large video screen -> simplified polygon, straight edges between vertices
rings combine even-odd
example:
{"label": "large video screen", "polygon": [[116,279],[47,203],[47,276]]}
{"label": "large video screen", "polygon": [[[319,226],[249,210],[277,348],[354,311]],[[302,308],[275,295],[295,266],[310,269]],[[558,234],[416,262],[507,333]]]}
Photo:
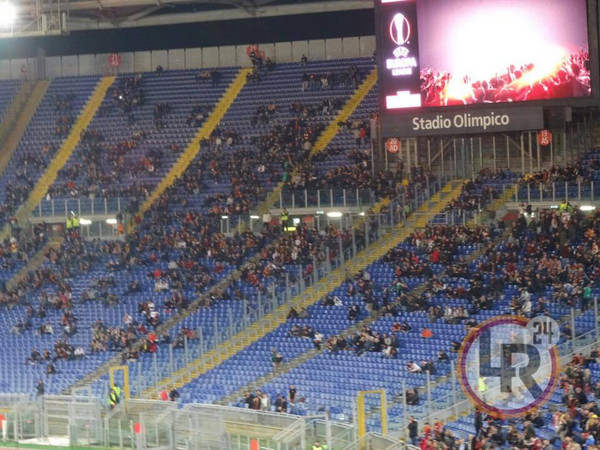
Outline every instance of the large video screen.
{"label": "large video screen", "polygon": [[493,104],[587,97],[592,96],[588,37],[587,0],[378,0],[378,48],[380,88],[382,92],[382,107],[388,111],[427,107],[432,108],[478,104]]}

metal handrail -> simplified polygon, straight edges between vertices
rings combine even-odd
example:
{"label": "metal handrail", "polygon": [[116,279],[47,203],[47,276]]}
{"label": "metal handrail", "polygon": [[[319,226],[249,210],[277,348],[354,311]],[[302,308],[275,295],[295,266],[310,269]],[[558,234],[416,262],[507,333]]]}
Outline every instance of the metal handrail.
{"label": "metal handrail", "polygon": [[128,206],[133,199],[132,197],[101,197],[95,198],[82,197],[78,198],[63,198],[44,200],[40,201],[32,212],[32,216],[38,218],[66,218],[71,211],[82,217],[104,215],[114,215],[120,212],[125,212]]}
{"label": "metal handrail", "polygon": [[[595,202],[599,193],[595,193],[596,185],[595,180],[558,181],[543,183],[528,182],[521,180],[519,183],[519,188],[515,194],[514,202],[521,202],[533,203],[542,202],[558,202],[564,200],[572,202],[589,201]],[[558,191],[564,189],[564,194],[559,195]],[[526,188],[526,192],[524,196],[520,192]],[[589,194],[584,193],[589,189]]]}

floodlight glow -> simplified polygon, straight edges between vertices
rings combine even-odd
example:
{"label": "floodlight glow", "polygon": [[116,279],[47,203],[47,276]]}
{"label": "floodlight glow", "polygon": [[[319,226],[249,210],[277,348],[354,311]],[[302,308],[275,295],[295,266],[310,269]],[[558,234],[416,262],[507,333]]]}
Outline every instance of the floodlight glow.
{"label": "floodlight glow", "polygon": [[113,218],[108,218],[110,219],[106,219],[106,223],[112,225],[118,224],[117,223],[117,219]]}
{"label": "floodlight glow", "polygon": [[89,225],[93,222],[91,220],[87,219],[81,219],[80,222],[81,225]]}
{"label": "floodlight glow", "polygon": [[591,205],[582,205],[580,208],[580,210],[586,212],[593,211],[597,208],[595,206]]}
{"label": "floodlight glow", "polygon": [[5,2],[0,2],[0,28],[10,28],[12,25],[16,17],[16,8],[11,3]]}
{"label": "floodlight glow", "polygon": [[222,214],[221,219],[226,220],[224,219],[229,219],[229,216],[225,215],[223,215]]}
{"label": "floodlight glow", "polygon": [[342,217],[342,213],[341,212],[337,212],[333,211],[334,212],[328,212],[327,215],[330,218],[338,218]]}
{"label": "floodlight glow", "polygon": [[251,215],[250,218],[253,219],[259,219],[259,216],[255,215]]}

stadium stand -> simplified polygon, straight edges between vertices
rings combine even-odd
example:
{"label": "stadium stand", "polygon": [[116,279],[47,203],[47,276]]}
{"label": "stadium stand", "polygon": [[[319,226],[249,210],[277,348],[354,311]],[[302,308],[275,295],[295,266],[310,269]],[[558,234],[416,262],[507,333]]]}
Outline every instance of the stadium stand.
{"label": "stadium stand", "polygon": [[[240,71],[233,68],[118,75],[86,125],[36,213],[41,218],[52,214],[53,199],[87,215],[95,202],[115,202],[136,226],[117,240],[84,240],[77,226],[65,231],[61,245],[47,246],[55,229],[42,223],[26,233],[12,217],[51,164],[100,82],[99,76],[59,78],[53,82],[0,182],[3,223],[10,223],[11,237],[0,246],[1,283],[11,283],[0,296],[0,335],[5,346],[0,367],[0,391],[33,395],[38,381],[43,380],[46,394],[59,394],[81,384],[93,383],[95,395],[107,397],[106,366],[121,363],[128,365],[133,396],[157,398],[163,389],[177,387],[180,403],[218,403],[306,416],[329,412],[336,421],[353,421],[355,392],[375,388],[387,389],[390,426],[401,432],[408,414],[421,420],[429,415],[422,395],[430,373],[435,397],[446,397],[457,387],[447,380],[457,347],[470,327],[499,314],[549,315],[560,320],[576,309],[575,329],[562,320],[562,342],[589,332],[597,325],[583,288],[598,296],[596,260],[600,222],[596,214],[586,215],[564,201],[556,210],[524,208],[514,224],[493,218],[476,227],[482,210],[493,212],[519,187],[518,197],[544,198],[551,189],[553,200],[597,177],[597,150],[585,156],[579,165],[524,176],[507,169],[494,173],[484,169],[476,179],[445,184],[419,164],[386,172],[370,166],[369,121],[376,113],[377,86],[368,89],[359,105],[350,102],[374,68],[370,58],[279,65],[249,76],[219,121],[181,168],[180,177],[167,180]],[[246,216],[270,201],[270,193],[283,189],[276,207],[313,202],[316,190],[370,190],[370,204],[385,198],[377,215],[365,216],[354,231],[332,225],[321,231],[301,223],[292,232],[270,223],[258,231],[244,227]],[[576,427],[566,412],[552,429],[552,407],[597,411],[570,391],[595,384],[600,372],[596,357],[567,366],[563,389],[540,414],[544,423],[532,432],[528,422],[522,424],[490,420],[474,443],[508,441],[513,428],[498,433],[499,426],[517,426],[513,437],[540,447],[537,438],[555,442],[585,442],[594,417]],[[421,430],[426,448],[457,438],[465,440],[476,434],[473,415]],[[382,431],[375,402],[367,402],[369,431]],[[44,263],[26,273],[19,272],[41,249]],[[229,215],[239,232],[223,232],[221,218]],[[590,183],[581,193],[582,200],[597,195]],[[212,362],[202,365],[204,356],[212,351]],[[395,217],[381,231],[376,225]]]}
{"label": "stadium stand", "polygon": [[[77,318],[78,322],[77,326],[78,330],[77,336],[73,339],[74,343],[73,348],[80,347],[87,349],[92,341],[92,334],[91,330],[93,323],[91,318],[98,317],[100,310],[94,309],[90,309],[88,305],[77,305],[77,301],[84,291],[92,290],[97,288],[96,283],[98,279],[105,280],[111,276],[113,270],[117,270],[117,275],[120,275],[119,270],[118,263],[111,262],[108,257],[107,252],[116,251],[114,246],[110,246],[110,249],[103,248],[98,244],[87,244],[76,239],[72,242],[66,242],[62,249],[57,252],[57,255],[52,255],[52,260],[47,263],[41,270],[48,271],[50,267],[60,264],[65,257],[65,253],[71,252],[70,246],[75,246],[78,254],[90,257],[91,264],[84,264],[80,261],[84,267],[73,267],[74,272],[69,273],[69,279],[78,272],[79,276],[69,282],[65,290],[69,292],[69,296],[74,298],[74,306],[73,315]],[[127,290],[133,281],[137,281],[143,291],[147,290],[151,290],[155,287],[152,282],[148,283],[144,281],[146,270],[139,270],[136,275],[131,276],[129,273],[122,281],[117,276],[117,284],[118,288],[114,292],[110,292],[112,299],[116,296],[120,297],[127,292]],[[59,376],[53,378],[53,382],[47,384],[48,392],[56,391],[57,392],[65,388],[68,380],[81,375],[81,372],[71,372],[71,368],[63,373],[59,366]],[[128,312],[132,314],[137,306],[135,301],[129,302],[129,308],[125,305],[115,311],[111,312],[111,318],[106,321],[115,325],[120,323],[123,316]],[[115,101],[113,97],[119,95],[119,91],[112,90],[107,94],[107,98],[104,103],[99,109],[96,121],[101,121],[106,119],[105,114],[110,115],[110,104]],[[176,73],[173,74],[166,73],[158,75],[147,75],[151,79],[158,78],[158,93],[160,93],[161,77],[168,80],[170,75],[176,76],[182,76]],[[155,98],[152,97],[154,90],[150,81],[148,81],[148,87],[144,94],[146,100]],[[13,322],[11,326],[6,328],[11,328],[16,324],[14,319],[24,312],[22,310],[15,310],[14,313],[7,322]],[[286,80],[284,77],[284,82],[291,82],[292,79],[298,77],[300,72],[297,70],[291,70],[291,74]],[[223,277],[230,271],[232,266],[226,264],[222,273],[217,273],[216,279]],[[146,115],[144,120],[149,121],[149,115],[153,108],[152,103],[146,104]],[[185,121],[185,115],[188,112],[181,113],[181,111],[186,111],[186,105],[181,106],[177,105],[180,110],[180,117],[177,118]],[[162,314],[164,314],[162,307],[164,301],[163,295],[160,300],[152,299],[158,304]],[[192,225],[197,226],[201,217],[196,217],[196,222],[190,222],[189,212],[185,220]],[[62,171],[60,176],[70,172],[73,163],[68,163],[65,169]],[[224,262],[232,263],[239,266],[240,261],[233,260],[226,257]],[[76,150],[72,157],[72,160],[78,160],[81,150]],[[144,255],[151,262],[156,255],[150,252]],[[148,227],[152,228],[152,224],[157,218],[155,213],[149,221]],[[87,334],[86,339],[77,342],[77,337],[85,333]],[[192,297],[196,294],[193,289],[185,293],[186,296]],[[348,62],[340,62],[338,68],[347,68]],[[274,88],[265,81],[265,89],[269,91]],[[48,93],[49,99],[54,99],[54,89]],[[31,380],[26,378],[22,383],[20,390]],[[186,79],[196,82],[189,71]],[[84,143],[79,146],[85,149],[87,137],[84,137]],[[213,263],[208,260],[204,261],[210,268]],[[130,78],[122,77],[123,83],[127,83]],[[48,295],[52,296],[56,292],[46,292],[43,296]],[[116,142],[121,136],[118,132],[114,138]],[[95,121],[90,124],[91,129],[95,129]],[[227,188],[228,184],[224,183],[221,187],[221,189]],[[315,95],[322,95],[319,90],[315,90]],[[105,358],[102,356],[96,355],[99,361]],[[347,87],[344,92],[351,92],[351,88]],[[90,273],[90,267],[98,267]],[[117,81],[115,86],[121,86],[121,82]],[[121,111],[112,112],[118,114],[124,115]],[[256,247],[256,244],[250,244],[249,248]],[[153,242],[149,242],[149,248],[152,248]],[[115,300],[107,300],[107,305]],[[206,335],[212,334],[209,328]],[[93,367],[93,364],[88,361],[89,367]],[[160,203],[156,208],[160,212]],[[145,230],[145,226],[143,223],[141,229]],[[284,120],[291,116],[285,115]],[[72,259],[68,264],[73,265]],[[56,284],[52,280],[49,284]],[[176,201],[171,204],[176,206]],[[60,367],[61,360],[57,363]],[[169,226],[166,222],[163,226]],[[290,70],[284,71],[284,73],[289,72]],[[59,317],[52,317],[53,320]],[[172,122],[177,123],[177,119]],[[189,139],[191,134],[187,134]],[[252,138],[248,138],[250,143]],[[147,231],[142,231],[144,235]],[[218,241],[214,241],[216,246]],[[157,267],[162,266],[157,263]],[[105,291],[103,294],[109,295]],[[32,350],[31,345],[28,350]],[[100,263],[99,267],[95,264]],[[93,262],[96,257],[97,261]],[[108,266],[103,268],[102,265]],[[68,108],[66,104],[64,108]],[[56,182],[60,185],[60,181]],[[159,234],[155,232],[155,236]],[[103,286],[101,290],[105,290]],[[64,375],[65,379],[61,379]],[[59,109],[59,106],[54,107]],[[97,140],[94,137],[93,141]],[[202,286],[202,281],[199,285]],[[119,133],[126,133],[124,131]],[[36,322],[36,329],[38,325]],[[157,98],[162,101],[158,96]],[[46,281],[45,279],[42,284]]]}

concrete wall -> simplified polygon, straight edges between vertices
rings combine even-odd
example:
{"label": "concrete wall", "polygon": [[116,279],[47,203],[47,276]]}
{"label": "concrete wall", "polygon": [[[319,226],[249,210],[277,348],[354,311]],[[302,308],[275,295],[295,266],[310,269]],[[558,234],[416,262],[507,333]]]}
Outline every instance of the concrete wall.
{"label": "concrete wall", "polygon": [[[179,70],[186,69],[234,66],[248,66],[247,45],[228,46],[121,53],[121,65],[117,68],[111,68],[108,62],[109,54],[75,55],[45,58],[45,74],[48,79],[64,76],[91,75],[112,75],[120,73],[151,71],[160,65],[167,69]],[[275,62],[284,63],[298,61],[304,53],[310,60],[329,60],[334,59],[371,56],[375,49],[375,36],[363,36],[320,40],[267,43],[259,44],[260,49]],[[37,71],[35,59],[17,59],[13,60],[0,60],[0,79],[19,79],[21,66],[25,63],[30,78],[34,78]]]}

